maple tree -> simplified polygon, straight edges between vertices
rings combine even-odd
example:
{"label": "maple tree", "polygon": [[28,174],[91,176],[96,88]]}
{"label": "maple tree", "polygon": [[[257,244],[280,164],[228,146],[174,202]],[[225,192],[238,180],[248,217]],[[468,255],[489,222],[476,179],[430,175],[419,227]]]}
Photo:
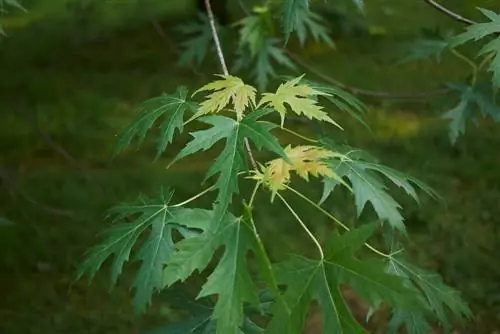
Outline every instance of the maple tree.
{"label": "maple tree", "polygon": [[[120,205],[111,209],[108,216],[113,224],[105,233],[105,239],[89,251],[79,270],[79,278],[87,272],[92,278],[107,258],[111,258],[111,281],[114,285],[131,255],[141,263],[133,284],[135,309],[144,311],[156,293],[164,291],[171,296],[172,304],[190,311],[191,316],[184,321],[163,326],[157,333],[277,333],[301,333],[312,302],[317,302],[322,315],[324,333],[367,333],[362,323],[354,317],[342,293],[342,286],[350,286],[370,307],[370,314],[383,307],[391,308],[388,332],[395,333],[405,326],[408,333],[428,333],[432,325],[437,324],[446,329],[471,317],[471,311],[458,292],[444,283],[439,275],[410,264],[404,255],[405,226],[400,204],[391,196],[390,183],[401,188],[418,203],[417,190],[439,200],[439,195],[419,180],[382,164],[362,150],[339,144],[326,137],[311,138],[287,128],[287,116],[302,117],[311,122],[321,122],[331,126],[332,131],[342,131],[342,126],[333,119],[325,106],[327,102],[363,122],[364,105],[342,87],[328,86],[306,80],[303,75],[287,79],[275,90],[266,89],[270,78],[276,74],[273,62],[288,68],[297,68],[281,46],[295,34],[302,45],[308,37],[334,47],[320,16],[311,11],[308,0],[273,1],[255,9],[238,24],[240,37],[235,68],[251,68],[251,77],[257,88],[237,76],[229,74],[219,39],[217,26],[210,8],[210,1],[206,0],[208,17],[202,17],[201,23],[187,23],[179,31],[195,36],[183,42],[182,64],[203,62],[213,41],[223,71],[212,81],[190,94],[188,88],[181,86],[176,91],[145,102],[136,121],[124,130],[118,141],[116,152],[122,151],[135,140],[140,144],[153,126],[160,128],[156,156],[161,156],[187,124],[199,124],[203,128],[191,133],[191,138],[170,163],[171,165],[188,156],[214,148],[220,142],[224,142],[220,153],[206,172],[205,182],[212,183],[206,189],[181,203],[172,204],[173,190],[164,190],[158,198],[139,197],[135,202]],[[438,59],[443,52],[450,51],[473,67],[473,76],[467,84],[452,85],[451,89],[461,94],[460,103],[443,116],[451,120],[450,136],[453,141],[464,131],[466,121],[477,109],[484,115],[500,121],[500,113],[491,98],[500,83],[500,15],[487,10],[481,10],[491,22],[470,25],[464,33],[448,39],[420,40],[407,60],[431,57]],[[285,261],[274,263],[259,234],[261,221],[254,221],[255,197],[262,192],[268,192],[273,205],[282,205],[297,222],[316,248],[315,258],[292,253]],[[340,186],[352,194],[358,216],[370,205],[378,218],[378,222],[348,227],[322,205]],[[285,192],[296,196],[329,219],[332,224],[332,233],[322,244],[308,226],[313,223],[302,218],[285,197]],[[479,66],[455,50],[458,45],[492,35],[495,39],[478,51],[485,57]],[[208,275],[197,296],[186,296],[171,287],[198,273],[206,273],[213,260],[217,263]],[[309,198],[294,187],[295,176],[309,182],[322,182],[323,196],[317,199]],[[477,72],[488,64],[493,75],[493,85],[477,84]],[[282,146],[275,131],[284,131],[297,137],[303,144]],[[212,192],[216,193],[212,208],[195,207],[197,199]],[[249,198],[240,197],[240,182],[250,179],[255,185]],[[374,247],[369,240],[382,233],[390,241],[384,250]],[[276,36],[272,16],[280,14],[282,39]],[[275,156],[267,161],[257,161],[255,149]],[[355,4],[362,10],[364,1],[355,0]],[[215,254],[221,247],[224,251],[220,257]],[[279,114],[279,123],[271,116]]]}

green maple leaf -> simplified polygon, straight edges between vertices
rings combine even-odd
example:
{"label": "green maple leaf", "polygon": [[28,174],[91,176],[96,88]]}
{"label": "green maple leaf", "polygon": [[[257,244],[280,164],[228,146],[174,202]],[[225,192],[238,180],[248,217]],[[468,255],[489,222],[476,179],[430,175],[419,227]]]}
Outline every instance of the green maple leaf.
{"label": "green maple leaf", "polygon": [[[212,295],[218,295],[212,318],[217,323],[217,333],[239,333],[244,319],[244,306],[246,302],[257,305],[259,301],[255,286],[247,269],[246,261],[247,253],[255,248],[255,241],[253,229],[243,220],[227,213],[220,224],[213,218],[218,214],[214,211],[205,211],[205,217],[208,226],[204,227],[202,233],[197,236],[183,240],[177,244],[177,250],[168,262],[164,272],[164,284],[169,286],[178,281],[183,281],[196,270],[201,271],[205,269],[214,255],[215,251],[224,245],[225,251],[216,268],[208,278],[197,298]],[[188,228],[192,227],[186,219]]]}
{"label": "green maple leaf", "polygon": [[375,225],[368,225],[356,230],[352,230],[342,235],[335,234],[330,238],[326,248],[324,260],[313,260],[294,255],[288,260],[275,266],[275,271],[279,285],[286,286],[283,297],[288,307],[276,304],[270,309],[274,316],[266,330],[270,333],[301,333],[304,322],[311,301],[316,300],[319,304],[323,318],[323,333],[363,333],[367,332],[357,322],[346,305],[340,291],[340,285],[349,285],[362,297],[373,306],[377,306],[383,301],[395,307],[405,306],[419,308],[415,304],[415,298],[416,290],[406,287],[404,278],[386,273],[386,264],[381,261],[357,259],[354,254],[372,234],[375,229]]}
{"label": "green maple leaf", "polygon": [[449,86],[454,90],[460,92],[460,100],[457,105],[442,115],[442,118],[450,121],[449,128],[449,136],[452,143],[455,143],[459,136],[465,133],[467,120],[476,118],[477,110],[481,113],[483,117],[491,117],[495,122],[500,122],[500,107],[496,105],[492,99],[494,95],[494,89],[488,85],[477,85],[473,87],[462,85],[454,84]]}
{"label": "green maple leaf", "polygon": [[[450,313],[457,319],[461,321],[472,316],[471,310],[466,303],[462,300],[458,291],[444,284],[441,277],[435,273],[429,272],[407,262],[400,258],[395,258],[393,255],[388,262],[388,272],[407,278],[424,296],[427,308],[432,311],[441,324],[447,328],[450,326],[448,315]],[[414,321],[417,327],[422,327],[422,315],[416,319],[412,319],[405,321],[408,326],[408,321]],[[398,318],[394,321],[397,323],[401,322]]]}
{"label": "green maple leaf", "polygon": [[408,334],[426,334],[432,332],[431,326],[426,319],[424,315],[415,312],[411,312],[406,310],[396,310],[393,315],[388,325],[388,334],[395,334],[399,333],[400,327],[405,326]]}
{"label": "green maple leaf", "polygon": [[296,71],[297,69],[291,60],[286,54],[284,50],[279,45],[279,41],[274,38],[267,38],[258,49],[256,55],[252,56],[248,51],[246,47],[240,47],[237,52],[237,59],[234,67],[234,71],[238,71],[242,69],[250,69],[250,74],[260,90],[264,90],[268,85],[270,78],[276,77],[275,64],[288,68],[288,69]]}
{"label": "green maple leaf", "polygon": [[156,157],[158,158],[165,150],[168,144],[172,143],[176,131],[182,134],[184,119],[184,115],[186,111],[193,113],[196,112],[197,104],[187,99],[188,93],[187,87],[179,86],[174,94],[167,94],[148,100],[141,105],[139,117],[129,126],[123,131],[119,138],[115,151],[116,154],[122,151],[133,142],[136,137],[138,144],[142,143],[150,129],[161,119],[160,132],[161,133],[158,140]]}
{"label": "green maple leaf", "polygon": [[304,325],[305,317],[312,301],[316,300],[319,304],[323,318],[323,333],[367,333],[358,323],[347,306],[335,280],[330,274],[326,264],[320,260],[312,260],[296,255],[285,261],[274,266],[279,285],[287,286],[283,296],[288,309],[280,304],[276,304],[270,309],[274,316],[266,329],[266,333],[277,333],[300,334]]}
{"label": "green maple leaf", "polygon": [[[452,39],[451,44],[453,46],[457,46],[472,40],[476,41],[488,36],[497,36],[500,32],[500,14],[498,14],[486,9],[478,8],[491,22],[478,23],[468,26],[465,32]],[[491,53],[494,57],[491,62],[489,69],[493,74],[493,82],[496,87],[500,87],[500,37],[498,37],[487,44],[479,51],[478,55],[483,55]]]}
{"label": "green maple leaf", "polygon": [[279,144],[277,139],[269,132],[277,126],[271,123],[259,120],[259,118],[270,112],[269,108],[255,111],[246,116],[239,122],[233,119],[223,116],[210,116],[198,118],[202,122],[213,126],[209,129],[199,131],[192,133],[193,138],[178,154],[171,164],[185,157],[200,151],[204,151],[210,148],[217,142],[223,139],[226,141],[224,149],[209,169],[206,175],[206,179],[216,174],[220,174],[215,184],[218,191],[217,202],[217,209],[220,214],[216,219],[219,219],[231,203],[233,195],[239,193],[238,184],[238,174],[244,167],[244,153],[242,149],[244,142],[244,138],[247,138],[255,144],[259,150],[264,148],[281,156],[285,156],[284,150]]}
{"label": "green maple leaf", "polygon": [[[182,66],[192,66],[192,63],[200,66],[205,58],[213,42],[213,37],[211,32],[210,23],[207,16],[200,14],[198,22],[189,22],[176,27],[176,31],[184,36],[183,41],[181,44],[182,53],[179,59],[178,64]],[[220,32],[220,26],[217,26],[217,30]]]}
{"label": "green maple leaf", "polygon": [[301,76],[287,81],[279,86],[275,93],[264,93],[259,103],[259,105],[270,107],[274,109],[280,114],[281,122],[281,126],[283,126],[287,110],[287,104],[293,112],[299,116],[304,115],[310,120],[315,119],[333,124],[341,129],[343,128],[332,119],[327,114],[314,98],[320,96],[328,96],[329,94],[311,87],[304,83],[300,84],[300,82],[303,76]]}
{"label": "green maple leaf", "polygon": [[182,233],[184,229],[180,223],[185,215],[184,209],[168,206],[173,193],[169,193],[168,196],[154,200],[142,197],[133,203],[121,205],[110,209],[108,217],[116,224],[104,232],[106,237],[101,243],[93,247],[87,254],[78,271],[78,278],[88,272],[91,280],[107,258],[114,257],[111,263],[111,283],[114,285],[122,271],[123,266],[129,259],[132,249],[141,235],[149,230],[149,235],[136,253],[134,260],[142,262],[132,286],[135,290],[134,303],[136,311],[143,311],[148,304],[153,294],[162,287],[162,275],[164,264],[175,250],[172,234],[173,230],[177,230]]}
{"label": "green maple leaf", "polygon": [[[389,194],[387,185],[381,177],[383,176],[394,184],[400,187],[418,203],[419,201],[415,187],[416,186],[432,197],[437,199],[441,198],[431,188],[419,180],[369,159],[362,151],[351,150],[345,154],[350,159],[329,159],[329,165],[340,178],[347,178],[350,182],[355,201],[358,216],[361,214],[367,202],[370,202],[379,218],[383,221],[387,221],[391,226],[401,232],[405,233],[404,220],[400,212],[401,207],[399,203]],[[339,184],[341,184],[338,180],[330,178],[323,179],[324,186],[323,191],[323,195],[320,202],[324,202]],[[330,143],[325,143],[328,148],[334,151],[340,149]]]}
{"label": "green maple leaf", "polygon": [[330,273],[335,279],[338,284],[345,284],[351,286],[357,293],[362,298],[373,308],[378,308],[382,301],[396,308],[400,308],[404,307],[409,308],[418,309],[419,301],[416,297],[418,291],[410,288],[405,284],[405,280],[395,275],[386,274],[386,263],[381,260],[372,259],[362,260],[357,259],[354,253],[361,248],[368,238],[372,235],[376,228],[376,224],[370,225],[365,225],[357,229],[349,231],[341,235],[335,233],[330,237],[325,254],[326,257],[325,262]]}
{"label": "green maple leaf", "polygon": [[288,41],[291,33],[296,32],[301,44],[304,45],[308,32],[309,31],[316,42],[322,41],[333,48],[334,44],[330,37],[329,38],[328,30],[324,27],[322,18],[318,15],[310,11],[309,4],[309,0],[284,0],[282,7],[282,16],[283,30],[285,37],[285,41]]}

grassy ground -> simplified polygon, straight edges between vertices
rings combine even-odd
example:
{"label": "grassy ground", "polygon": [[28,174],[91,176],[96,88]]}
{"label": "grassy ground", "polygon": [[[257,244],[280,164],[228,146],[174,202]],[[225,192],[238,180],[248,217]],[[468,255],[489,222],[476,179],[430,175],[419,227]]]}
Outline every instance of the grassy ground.
{"label": "grassy ground", "polygon": [[[147,316],[136,317],[132,314],[126,274],[119,287],[109,293],[106,273],[100,273],[89,289],[84,282],[72,283],[76,266],[85,250],[96,241],[95,235],[104,227],[102,212],[111,205],[136,196],[140,192],[153,195],[165,183],[178,189],[177,196],[182,199],[196,192],[209,158],[186,163],[167,173],[165,169],[167,158],[153,164],[151,144],[137,153],[131,152],[110,161],[110,152],[117,132],[132,120],[134,107],[141,101],[182,84],[196,87],[204,82],[191,71],[173,66],[175,55],[149,23],[139,24],[121,32],[111,33],[110,27],[89,30],[68,41],[80,27],[67,27],[68,20],[38,20],[60,9],[31,9],[29,17],[38,19],[26,23],[21,15],[9,23],[11,36],[0,44],[0,173],[1,179],[0,216],[14,224],[0,227],[0,332],[12,334],[37,333],[137,333],[172,316],[165,303],[159,298]],[[421,210],[401,197],[408,206],[405,212],[412,234],[410,249],[417,261],[442,273],[448,282],[462,290],[474,308],[477,318],[470,328],[475,333],[488,333],[500,327],[500,273],[494,254],[500,247],[499,217],[500,180],[498,147],[500,143],[498,126],[487,124],[474,128],[454,147],[449,144],[444,125],[437,116],[448,101],[394,102],[370,100],[369,122],[373,129],[373,135],[340,114],[334,116],[347,127],[344,137],[350,144],[368,149],[389,165],[419,177],[436,188],[447,200],[446,208],[424,198]],[[417,1],[379,1],[370,2],[369,25],[391,34],[378,37],[337,38],[338,48],[335,52],[309,47],[303,57],[325,73],[340,80],[367,88],[406,92],[432,90],[442,81],[460,78],[466,69],[451,58],[438,67],[426,62],[402,66],[393,66],[400,43],[422,26],[459,27]],[[290,249],[309,250],[309,244],[300,237],[299,230],[279,207],[265,206],[258,218],[266,228],[266,235],[277,258]],[[328,223],[319,219],[305,207],[301,207],[320,232],[328,229]],[[470,15],[470,1],[456,5]],[[335,212],[349,221],[350,208]],[[169,15],[185,12],[185,8],[169,8]],[[173,34],[170,24],[165,24],[166,34]],[[493,2],[483,1],[482,6],[488,7]],[[210,66],[201,71],[210,74]],[[61,29],[67,34],[53,34]],[[312,194],[319,189],[307,188]]]}

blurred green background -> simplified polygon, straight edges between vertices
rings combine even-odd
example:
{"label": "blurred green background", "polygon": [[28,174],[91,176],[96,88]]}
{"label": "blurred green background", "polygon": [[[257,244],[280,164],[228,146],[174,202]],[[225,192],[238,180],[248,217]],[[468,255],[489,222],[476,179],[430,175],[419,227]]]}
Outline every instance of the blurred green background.
{"label": "blurred green background", "polygon": [[[195,1],[179,0],[119,1],[79,1],[27,0],[22,3],[29,12],[12,10],[0,18],[7,35],[0,41],[0,332],[8,334],[43,333],[137,333],[176,318],[161,297],[156,298],[150,311],[144,316],[135,316],[131,310],[128,270],[117,287],[110,291],[107,272],[101,271],[90,288],[84,281],[73,283],[75,269],[87,249],[97,241],[96,234],[104,228],[103,213],[108,207],[142,193],[153,195],[164,185],[175,187],[179,199],[196,193],[211,158],[210,154],[179,164],[167,172],[166,165],[175,151],[173,146],[160,161],[153,162],[154,144],[151,139],[137,151],[132,150],[114,159],[110,156],[118,132],[133,120],[138,103],[182,84],[195,88],[209,81],[216,65],[210,61],[196,70],[176,67],[179,36],[173,27],[195,17]],[[438,116],[457,101],[455,96],[445,98],[404,101],[366,99],[369,109],[367,118],[373,133],[333,109],[334,116],[347,130],[341,134],[332,129],[332,136],[369,151],[387,165],[421,178],[435,188],[447,201],[446,207],[424,197],[420,208],[396,191],[398,199],[405,204],[405,215],[411,234],[409,249],[415,261],[442,274],[446,282],[460,289],[473,308],[476,317],[469,327],[469,333],[492,333],[500,328],[500,266],[496,256],[500,248],[500,126],[493,124],[469,125],[466,135],[453,146],[449,143],[446,125]],[[427,60],[396,66],[402,44],[420,35],[423,29],[455,29],[463,28],[420,0],[367,0],[366,18],[358,15],[349,1],[332,2],[332,11],[325,4],[323,15],[331,24],[336,50],[313,44],[295,52],[321,72],[338,80],[368,89],[398,92],[433,91],[442,83],[462,80],[468,71],[458,60],[446,57],[440,66]],[[263,204],[256,217],[267,227],[264,235],[275,257],[280,257],[291,250],[308,251],[311,245],[281,207]],[[454,0],[453,8],[469,18],[481,20],[476,5],[500,11],[500,4],[495,0],[474,1]],[[347,222],[352,221],[354,211],[351,197],[339,196],[329,204],[332,211]],[[319,235],[332,227],[308,207],[300,207]],[[303,189],[315,196],[320,192],[320,184]],[[240,13],[236,1],[228,7],[236,19]],[[308,126],[296,124],[302,131],[310,131]]]}

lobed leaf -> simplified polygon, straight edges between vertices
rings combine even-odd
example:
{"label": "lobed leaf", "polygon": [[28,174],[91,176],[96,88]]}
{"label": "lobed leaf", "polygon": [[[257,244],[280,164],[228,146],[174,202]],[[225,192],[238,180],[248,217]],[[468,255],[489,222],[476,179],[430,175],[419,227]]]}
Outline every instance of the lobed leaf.
{"label": "lobed leaf", "polygon": [[312,146],[297,146],[292,148],[289,144],[285,150],[286,159],[281,158],[270,161],[262,168],[262,172],[257,172],[254,178],[265,184],[272,191],[272,199],[279,190],[284,190],[291,179],[291,172],[293,171],[307,181],[310,174],[316,177],[321,176],[331,178],[336,178],[340,180],[332,170],[328,166],[325,160],[338,154],[320,147]]}
{"label": "lobed leaf", "polygon": [[[425,299],[428,309],[432,311],[443,327],[449,328],[450,324],[448,317],[449,311],[456,318],[461,321],[465,318],[470,318],[472,314],[468,306],[461,298],[459,292],[444,284],[441,278],[438,274],[429,272],[418,267],[408,263],[402,259],[398,259],[394,257],[390,257],[388,263],[388,272],[407,278],[413,285],[420,290]],[[409,321],[415,322],[414,326],[422,327],[426,326],[423,323],[424,319],[421,316],[416,319],[412,318],[403,322],[408,325]],[[394,321],[397,325],[402,322],[398,318],[404,315],[398,315]]]}
{"label": "lobed leaf", "polygon": [[164,272],[163,281],[166,286],[170,286],[178,281],[183,281],[196,270],[201,271],[205,269],[219,247],[224,246],[225,252],[200,292],[198,298],[216,294],[218,298],[214,310],[212,318],[216,323],[217,333],[238,333],[244,319],[244,306],[246,302],[257,305],[259,301],[255,286],[248,272],[246,262],[247,252],[256,248],[253,230],[239,218],[227,213],[224,218],[222,223],[217,223],[214,218],[217,214],[216,211],[206,212],[208,227],[204,229],[202,233],[195,237],[183,240],[176,245],[177,249],[168,262]]}
{"label": "lobed leaf", "polygon": [[315,119],[333,124],[341,129],[343,128],[330,118],[327,113],[323,111],[323,107],[317,104],[316,100],[311,97],[330,95],[329,94],[315,89],[305,84],[299,84],[299,82],[303,76],[301,76],[288,81],[280,85],[275,93],[264,93],[258,105],[267,106],[273,108],[280,114],[282,128],[287,111],[285,104],[287,104],[294,113],[300,116],[302,114],[311,120]]}
{"label": "lobed leaf", "polygon": [[[184,35],[181,45],[182,52],[179,59],[178,64],[182,66],[192,66],[193,64],[200,66],[205,58],[213,42],[213,37],[211,32],[210,23],[206,15],[199,15],[199,20],[196,22],[190,22],[177,26],[176,30],[179,34]],[[218,31],[220,31],[220,26],[218,26]]]}
{"label": "lobed leaf", "polygon": [[212,91],[200,105],[196,114],[193,118],[212,113],[217,113],[223,110],[229,103],[231,101],[239,120],[243,117],[244,110],[250,106],[255,106],[256,90],[254,87],[245,84],[240,78],[229,75],[219,75],[222,79],[210,83],[197,90],[193,95],[202,91]]}
{"label": "lobed leaf", "polygon": [[111,282],[113,286],[122,272],[123,265],[128,261],[133,248],[136,244],[139,237],[149,229],[149,234],[146,240],[139,248],[133,260],[142,262],[132,286],[135,290],[134,302],[135,310],[141,313],[149,303],[153,294],[161,289],[163,266],[175,250],[172,234],[173,230],[182,230],[184,226],[192,227],[191,223],[183,220],[190,217],[184,209],[173,207],[169,205],[172,194],[171,192],[166,196],[155,200],[141,197],[133,203],[117,206],[110,210],[109,217],[116,225],[105,231],[105,238],[101,243],[93,247],[87,254],[78,271],[78,279],[82,277],[85,273],[89,273],[91,281],[105,260],[112,257],[111,268]]}
{"label": "lobed leaf", "polygon": [[449,86],[460,93],[460,100],[457,105],[442,115],[442,118],[450,121],[449,128],[449,136],[452,143],[456,142],[457,138],[465,133],[466,125],[468,119],[475,119],[478,110],[482,115],[484,117],[491,117],[495,122],[500,122],[500,107],[495,104],[492,98],[495,95],[494,90],[491,86],[485,85],[477,85],[473,87],[462,85],[454,84]]}
{"label": "lobed leaf", "polygon": [[333,48],[334,44],[332,40],[329,36],[328,30],[324,27],[322,18],[318,15],[310,11],[309,4],[309,0],[285,0],[282,5],[282,20],[283,30],[285,37],[285,41],[288,41],[291,33],[296,32],[301,44],[304,45],[308,32],[308,30],[316,42],[323,42]]}
{"label": "lobed leaf", "polygon": [[186,87],[180,85],[174,94],[163,94],[162,96],[151,99],[145,102],[141,105],[139,117],[129,126],[125,129],[119,137],[115,150],[115,154],[121,152],[137,138],[138,144],[141,144],[150,129],[161,119],[160,131],[160,135],[158,140],[156,157],[158,158],[165,150],[168,144],[172,143],[176,132],[183,133],[184,115],[187,111],[194,113],[198,106],[187,98],[188,91]]}
{"label": "lobed leaf", "polygon": [[275,64],[280,65],[294,71],[298,69],[286,54],[284,50],[278,45],[279,41],[274,38],[266,38],[262,45],[257,51],[256,55],[254,56],[249,52],[246,47],[240,47],[237,52],[237,57],[234,70],[238,71],[242,69],[250,69],[250,74],[260,90],[264,90],[268,85],[270,78],[276,77]]}
{"label": "lobed leaf", "polygon": [[500,37],[497,36],[500,34],[500,15],[487,9],[479,8],[479,9],[491,22],[476,23],[468,26],[465,32],[457,36],[451,40],[451,45],[455,47],[472,40],[476,41],[488,36],[494,36],[497,38],[487,44],[479,51],[478,55],[492,54],[494,59],[490,62],[489,71],[493,72],[493,83],[496,87],[500,87]]}
{"label": "lobed leaf", "polygon": [[[346,153],[346,158],[342,159],[334,158],[329,160],[329,167],[337,174],[340,179],[345,178],[349,180],[355,199],[355,203],[358,217],[362,212],[367,202],[371,203],[377,215],[382,221],[386,221],[394,228],[404,233],[406,229],[403,222],[403,218],[400,212],[401,207],[399,203],[389,194],[387,185],[381,177],[383,176],[394,184],[400,187],[418,203],[419,201],[415,187],[416,186],[434,198],[439,199],[439,195],[427,185],[415,178],[378,163],[370,160],[355,151]],[[337,179],[325,178],[323,181],[323,193],[320,203],[325,201],[340,183]],[[331,144],[325,143],[327,148],[336,149]]]}

